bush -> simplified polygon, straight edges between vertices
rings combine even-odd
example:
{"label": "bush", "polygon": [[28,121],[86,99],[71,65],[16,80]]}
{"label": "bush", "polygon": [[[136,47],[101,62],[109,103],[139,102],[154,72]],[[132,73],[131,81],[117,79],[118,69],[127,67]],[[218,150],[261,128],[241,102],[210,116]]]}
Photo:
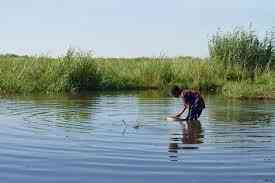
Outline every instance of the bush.
{"label": "bush", "polygon": [[69,50],[66,55],[60,62],[58,65],[59,69],[64,66],[65,72],[63,75],[63,79],[62,77],[64,83],[65,91],[80,90],[92,90],[97,88],[101,79],[100,75],[98,71],[96,61],[90,56],[92,55],[86,55],[83,53],[76,52],[72,52]]}

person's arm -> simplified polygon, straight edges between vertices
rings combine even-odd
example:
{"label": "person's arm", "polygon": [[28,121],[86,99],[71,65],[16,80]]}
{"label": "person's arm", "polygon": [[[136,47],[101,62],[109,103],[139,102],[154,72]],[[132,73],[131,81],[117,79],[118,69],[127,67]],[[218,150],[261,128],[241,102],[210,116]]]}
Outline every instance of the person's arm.
{"label": "person's arm", "polygon": [[176,113],[175,117],[180,117],[185,111],[187,107],[187,105],[185,103],[184,106],[182,110]]}

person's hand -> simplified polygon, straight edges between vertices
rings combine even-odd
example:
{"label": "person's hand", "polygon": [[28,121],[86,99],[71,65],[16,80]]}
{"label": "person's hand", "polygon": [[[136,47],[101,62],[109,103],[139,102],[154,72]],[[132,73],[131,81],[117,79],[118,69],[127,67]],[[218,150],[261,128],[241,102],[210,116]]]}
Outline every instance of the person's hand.
{"label": "person's hand", "polygon": [[175,116],[177,118],[178,118],[182,115],[177,113]]}

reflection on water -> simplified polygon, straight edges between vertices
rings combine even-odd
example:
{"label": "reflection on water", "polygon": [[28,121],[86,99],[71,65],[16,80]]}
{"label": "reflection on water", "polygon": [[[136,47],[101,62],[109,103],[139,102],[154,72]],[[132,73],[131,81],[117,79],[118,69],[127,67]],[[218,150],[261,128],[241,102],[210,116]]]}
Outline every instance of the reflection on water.
{"label": "reflection on water", "polygon": [[203,142],[202,140],[203,138],[201,125],[200,121],[196,120],[197,121],[187,121],[182,130],[182,135],[183,133],[182,139],[183,140],[181,140],[183,144],[199,144]]}
{"label": "reflection on water", "polygon": [[83,96],[69,96],[63,100],[60,106],[58,106],[58,110],[66,109],[68,110],[63,110],[62,113],[57,114],[60,115],[60,119],[63,119],[63,121],[81,121],[85,122],[86,121],[91,120],[92,114],[93,111],[92,111],[88,109],[93,109],[93,107],[91,103],[89,101],[93,99],[91,97]]}
{"label": "reflection on water", "polygon": [[268,147],[273,147],[272,140],[274,138],[272,124],[274,124],[274,101],[254,100],[226,100],[219,98],[211,98],[208,102],[208,117],[211,123],[210,122],[208,130],[209,132],[208,141],[211,141],[217,145],[220,144],[224,146],[224,148],[238,148],[247,149],[251,148],[264,149]]}
{"label": "reflection on water", "polygon": [[181,130],[181,134],[174,133],[172,134],[171,135],[168,151],[173,154],[170,155],[171,160],[175,161],[176,159],[177,161],[177,155],[178,151],[182,150],[193,149],[198,149],[199,147],[195,145],[191,146],[188,146],[188,144],[199,144],[203,143],[203,138],[204,138],[201,124],[199,120],[195,120],[197,121],[193,121],[179,122]]}
{"label": "reflection on water", "polygon": [[79,96],[69,95],[67,96],[60,96],[56,97],[52,96],[44,97],[39,96],[31,97],[32,96],[7,99],[3,99],[1,102],[1,108],[0,115],[10,116],[12,117],[16,116],[26,122],[25,124],[30,126],[35,129],[40,129],[42,130],[48,127],[50,128],[55,126],[60,127],[65,129],[76,130],[83,129],[87,128],[86,124],[93,119],[93,113],[96,113],[94,104],[89,101],[93,101],[95,96]]}
{"label": "reflection on water", "polygon": [[227,100],[214,96],[205,96],[206,106],[199,121],[177,122],[167,122],[165,117],[176,112],[182,104],[180,101],[154,91],[149,92],[95,93],[76,95],[43,97],[16,97],[0,99],[0,147],[0,179],[9,182],[88,182],[92,180],[96,182],[165,182],[169,181],[180,182],[184,180],[194,182],[205,182],[206,178],[210,182],[274,182],[275,155],[275,101],[249,101]]}
{"label": "reflection on water", "polygon": [[243,123],[248,122],[259,122],[264,125],[268,124],[271,122],[272,116],[272,112],[269,107],[270,107],[270,103],[266,101],[262,100],[235,100],[233,99],[229,100],[227,99],[223,100],[219,98],[216,98],[212,100],[209,100],[209,105],[217,106],[218,107],[213,107],[209,112],[209,116],[214,119],[218,122],[220,121],[223,122]]}

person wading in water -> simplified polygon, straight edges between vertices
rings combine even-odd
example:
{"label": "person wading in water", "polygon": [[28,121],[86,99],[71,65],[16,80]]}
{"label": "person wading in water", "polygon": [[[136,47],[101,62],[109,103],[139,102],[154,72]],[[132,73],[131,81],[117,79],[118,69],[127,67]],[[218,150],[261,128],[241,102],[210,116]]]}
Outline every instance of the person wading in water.
{"label": "person wading in water", "polygon": [[188,114],[186,118],[186,120],[198,120],[202,112],[202,111],[205,107],[204,99],[202,97],[199,92],[190,90],[185,90],[176,85],[172,87],[171,92],[172,95],[177,98],[181,98],[183,101],[184,105],[182,109],[182,110],[177,113],[176,113],[175,117],[179,118],[185,111],[188,107]]}

